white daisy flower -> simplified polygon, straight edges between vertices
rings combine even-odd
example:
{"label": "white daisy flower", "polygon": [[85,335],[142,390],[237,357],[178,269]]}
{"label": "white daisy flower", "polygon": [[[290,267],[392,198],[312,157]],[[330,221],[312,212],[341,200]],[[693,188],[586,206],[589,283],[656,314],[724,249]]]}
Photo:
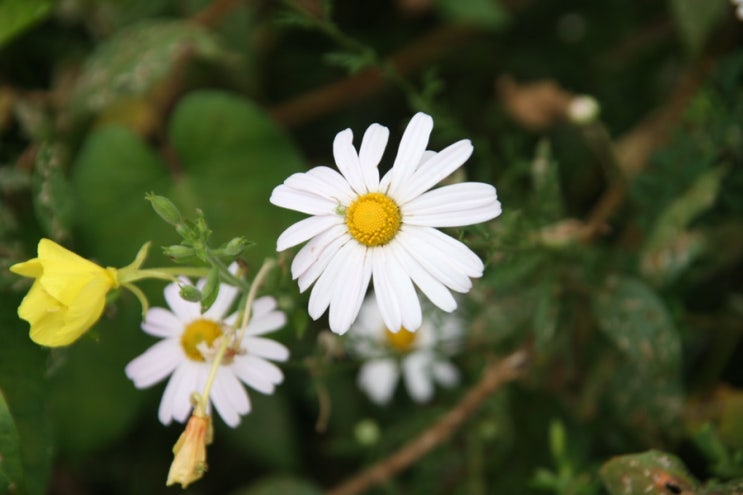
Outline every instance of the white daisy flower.
{"label": "white daisy flower", "polygon": [[382,405],[390,402],[401,375],[407,390],[412,399],[420,403],[429,401],[433,396],[435,383],[448,387],[456,386],[459,381],[459,371],[446,357],[455,352],[461,340],[463,329],[460,320],[453,315],[439,312],[427,311],[420,328],[414,333],[402,327],[396,332],[391,332],[386,326],[373,300],[370,296],[362,305],[358,318],[349,332],[349,342],[352,352],[366,361],[361,367],[357,381],[359,386],[373,402]]}
{"label": "white daisy flower", "polygon": [[[200,314],[200,304],[186,301],[180,297],[178,284],[172,283],[165,288],[164,293],[169,309],[155,307],[149,309],[142,324],[142,329],[149,334],[162,339],[126,366],[125,372],[137,388],[147,388],[170,376],[159,407],[159,420],[167,426],[173,419],[182,423],[188,419],[192,406],[190,399],[192,392],[202,392],[211,369],[213,358],[227,327],[235,325],[237,314],[225,317],[234,301],[238,289],[222,283],[216,300],[205,314]],[[283,380],[283,373],[272,361],[288,360],[289,352],[285,345],[261,336],[282,327],[286,322],[285,314],[278,310],[275,298],[267,296],[255,299],[252,308],[252,316],[238,352],[228,350],[217,372],[209,397],[211,403],[227,425],[235,427],[239,424],[241,415],[249,413],[251,407],[248,394],[240,382],[264,394],[271,394]],[[200,279],[198,286],[203,288],[205,281]]]}
{"label": "white daisy flower", "polygon": [[489,184],[468,182],[430,189],[461,166],[471,155],[473,148],[470,140],[460,140],[437,153],[425,150],[434,123],[430,116],[419,112],[411,120],[404,133],[392,168],[380,181],[378,167],[388,140],[389,129],[373,123],[364,134],[359,151],[354,148],[352,131],[348,128],[336,135],[333,147],[335,161],[340,173],[326,166],[315,167],[305,173],[294,174],[273,190],[270,200],[275,205],[313,215],[287,228],[276,241],[278,252],[308,241],[296,255],[291,266],[292,275],[303,291],[313,284],[308,310],[311,317],[316,320],[329,308],[330,329],[339,334],[345,333],[357,316],[370,280],[373,284],[379,309],[388,328],[406,328],[414,332],[421,324],[421,310],[414,284],[438,307],[450,313],[457,307],[451,290],[465,294],[472,286],[470,278],[481,277],[484,267],[479,257],[462,243],[440,232],[436,227],[458,227],[486,221],[496,217],[502,212],[495,188]]}

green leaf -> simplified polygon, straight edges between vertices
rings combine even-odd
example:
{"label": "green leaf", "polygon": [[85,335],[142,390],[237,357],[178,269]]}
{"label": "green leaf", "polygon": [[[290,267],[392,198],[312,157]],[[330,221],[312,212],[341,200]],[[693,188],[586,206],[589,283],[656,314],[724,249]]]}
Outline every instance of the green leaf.
{"label": "green leaf", "polygon": [[74,118],[97,113],[119,104],[115,111],[127,113],[133,110],[147,112],[146,108],[135,105],[139,98],[156,97],[157,90],[166,79],[182,69],[184,62],[198,59],[216,62],[225,62],[230,57],[210,32],[191,22],[181,21],[143,21],[124,29],[105,42],[100,44],[84,65],[71,99],[71,106]]}
{"label": "green leaf", "polygon": [[8,493],[10,494],[23,492],[23,472],[20,453],[20,442],[19,435],[14,420],[10,413],[4,394],[0,391],[0,453],[2,454],[0,458],[0,493]]}
{"label": "green leaf", "polygon": [[36,154],[33,182],[34,204],[37,219],[43,227],[46,235],[53,239],[58,240],[66,239],[69,235],[72,222],[74,202],[72,196],[72,190],[64,171],[64,166],[67,159],[66,149],[61,144],[43,143]]}
{"label": "green leaf", "polygon": [[[255,392],[250,392],[250,397],[252,408],[250,414],[244,417],[240,425],[235,429],[218,431],[215,437],[228,443],[235,449],[243,453],[264,466],[280,470],[289,470],[296,469],[299,459],[299,450],[296,439],[299,437],[293,428],[289,406],[286,398],[282,395],[264,396]],[[285,493],[278,491],[274,493]]]}
{"label": "green leaf", "polygon": [[234,495],[275,495],[279,494],[284,495],[321,495],[323,492],[315,485],[307,481],[287,476],[273,476],[261,480],[247,487],[239,489],[231,494]]}
{"label": "green leaf", "polygon": [[53,5],[52,0],[0,0],[0,36],[0,48],[27,29],[51,14]]}
{"label": "green leaf", "polygon": [[610,495],[666,495],[673,493],[695,494],[699,484],[687,471],[683,463],[676,456],[658,451],[652,450],[644,453],[626,455],[615,457],[606,462],[600,469],[600,476]]}
{"label": "green leaf", "polygon": [[142,351],[152,339],[148,339],[139,329],[140,313],[137,302],[128,297],[125,305],[120,303],[115,318],[105,317],[97,324],[92,333],[87,335],[74,345],[62,350],[62,354],[57,356],[56,368],[50,377],[49,407],[60,454],[68,457],[81,457],[111,444],[124,434],[136,418],[140,408],[146,399],[146,395],[135,387],[126,377],[124,371],[125,365]]}
{"label": "green leaf", "polygon": [[688,190],[669,204],[656,220],[655,227],[642,250],[640,263],[643,274],[654,281],[660,283],[671,281],[688,267],[695,258],[704,251],[704,239],[700,233],[686,230],[693,220],[713,205],[717,197],[721,182],[727,170],[723,167],[717,167],[700,175]]}
{"label": "green leaf", "polygon": [[640,280],[628,277],[619,276],[610,278],[607,284],[599,290],[593,301],[593,311],[600,330],[636,367],[667,373],[677,373],[680,368],[681,348],[679,335],[665,305],[655,292]]}
{"label": "green leaf", "polygon": [[732,9],[727,0],[669,0],[669,6],[685,42],[693,54],[700,53],[707,39],[721,20],[724,15],[732,15]]}
{"label": "green leaf", "polygon": [[223,92],[201,91],[192,93],[177,106],[168,127],[172,152],[161,158],[128,129],[109,125],[93,132],[85,142],[74,166],[73,179],[79,203],[79,217],[82,233],[93,252],[107,264],[121,266],[127,263],[140,245],[149,240],[156,246],[177,243],[177,235],[158,218],[144,198],[150,191],[170,197],[186,217],[191,217],[195,208],[202,209],[214,234],[214,245],[240,235],[257,244],[246,252],[246,259],[259,263],[265,256],[275,256],[275,238],[297,217],[269,204],[270,191],[290,175],[302,169],[302,161],[291,142],[260,109],[248,100]]}
{"label": "green leaf", "polygon": [[[28,339],[28,325],[16,317],[16,309],[20,299],[15,295],[4,293],[0,299],[0,386],[15,423],[20,441],[20,454],[23,473],[25,477],[25,491],[30,495],[42,495],[47,493],[47,486],[52,460],[52,435],[47,410],[47,392],[44,378],[48,353]],[[3,446],[0,450],[4,458],[7,454]]]}

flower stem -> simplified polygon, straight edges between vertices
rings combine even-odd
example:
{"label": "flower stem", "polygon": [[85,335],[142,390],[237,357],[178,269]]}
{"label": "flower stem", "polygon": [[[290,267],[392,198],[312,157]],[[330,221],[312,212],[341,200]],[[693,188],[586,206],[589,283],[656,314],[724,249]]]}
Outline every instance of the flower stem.
{"label": "flower stem", "polygon": [[229,271],[229,267],[218,257],[210,253],[207,253],[207,259],[211,264],[219,269],[220,273],[220,278],[224,281],[230,284],[238,287],[244,291],[248,291],[250,286],[241,278],[234,275]]}
{"label": "flower stem", "polygon": [[[241,319],[237,322],[240,333],[237,339],[230,338],[235,335],[236,327],[230,330],[229,335],[225,335],[221,342],[213,361],[203,392],[195,408],[195,414],[199,414],[206,415],[206,406],[209,401],[210,392],[216,377],[217,371],[231,343],[234,350],[239,348],[249,321],[251,309],[258,288],[262,283],[269,270],[273,267],[275,263],[273,259],[266,259],[260,269],[250,286],[246,299],[245,308]],[[239,286],[245,286],[244,282]]]}

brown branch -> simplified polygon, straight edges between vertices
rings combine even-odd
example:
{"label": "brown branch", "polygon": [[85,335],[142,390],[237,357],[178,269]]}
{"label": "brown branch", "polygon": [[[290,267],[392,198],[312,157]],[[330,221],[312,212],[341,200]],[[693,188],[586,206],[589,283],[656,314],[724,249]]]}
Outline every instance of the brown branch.
{"label": "brown branch", "polygon": [[[379,68],[370,68],[359,73],[328,85],[308,92],[274,107],[270,112],[275,120],[286,127],[297,126],[371,95],[385,87],[388,81]],[[388,62],[399,75],[404,76],[431,65],[432,62],[468,40],[479,31],[471,27],[461,26],[445,26],[413,42],[390,57]]]}
{"label": "brown branch", "polygon": [[387,481],[392,477],[409,466],[448,439],[478,408],[487,398],[504,384],[516,379],[523,373],[528,356],[526,350],[519,350],[490,365],[486,368],[479,382],[467,392],[458,404],[435,423],[417,437],[407,443],[389,457],[364,470],[326,493],[326,495],[354,495]]}

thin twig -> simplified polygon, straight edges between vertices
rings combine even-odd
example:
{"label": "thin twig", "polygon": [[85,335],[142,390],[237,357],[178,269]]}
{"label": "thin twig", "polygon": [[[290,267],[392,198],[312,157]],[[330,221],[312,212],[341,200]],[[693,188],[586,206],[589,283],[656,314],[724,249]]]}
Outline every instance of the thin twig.
{"label": "thin twig", "polygon": [[[286,127],[298,126],[326,114],[360,100],[384,88],[389,82],[380,67],[374,67],[349,77],[303,94],[273,108],[270,112],[275,120]],[[467,41],[478,32],[475,28],[463,26],[445,26],[413,42],[391,56],[388,60],[389,65],[400,75],[404,76],[431,65],[433,61]]]}
{"label": "thin twig", "polygon": [[528,353],[524,350],[519,350],[490,365],[486,368],[479,382],[467,392],[458,404],[435,423],[417,437],[407,443],[389,457],[364,470],[327,492],[326,495],[356,495],[376,485],[384,483],[444,442],[469,418],[487,398],[505,384],[519,377],[524,371]]}

